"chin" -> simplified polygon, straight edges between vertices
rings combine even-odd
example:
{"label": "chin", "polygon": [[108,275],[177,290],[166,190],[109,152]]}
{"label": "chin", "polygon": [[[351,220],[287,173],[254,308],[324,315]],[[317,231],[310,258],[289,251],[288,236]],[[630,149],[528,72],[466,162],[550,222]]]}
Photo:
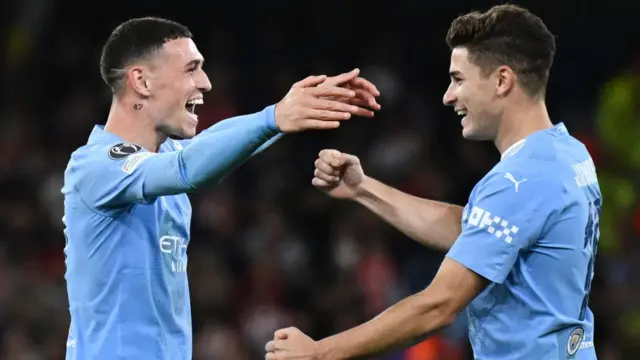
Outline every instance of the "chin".
{"label": "chin", "polygon": [[477,131],[476,131],[471,127],[464,127],[462,131],[462,137],[468,140],[480,141],[484,141],[489,139],[481,133]]}
{"label": "chin", "polygon": [[189,139],[193,138],[196,134],[196,129],[195,127],[193,128],[183,129],[182,133],[182,137],[185,139]]}

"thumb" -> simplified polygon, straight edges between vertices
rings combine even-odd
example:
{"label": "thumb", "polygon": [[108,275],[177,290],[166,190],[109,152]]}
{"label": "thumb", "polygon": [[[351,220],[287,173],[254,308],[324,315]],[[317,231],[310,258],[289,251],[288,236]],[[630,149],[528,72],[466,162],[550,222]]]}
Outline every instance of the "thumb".
{"label": "thumb", "polygon": [[280,329],[274,332],[274,339],[279,340],[285,340],[290,337],[291,329],[289,328],[285,328],[287,329]]}
{"label": "thumb", "polygon": [[295,83],[292,87],[295,88],[301,88],[314,87],[324,82],[327,78],[327,76],[325,75],[314,76],[312,75],[300,81]]}
{"label": "thumb", "polygon": [[344,153],[339,153],[339,155],[334,157],[334,160],[332,165],[337,166],[347,166],[359,163],[359,159],[355,156],[350,154]]}

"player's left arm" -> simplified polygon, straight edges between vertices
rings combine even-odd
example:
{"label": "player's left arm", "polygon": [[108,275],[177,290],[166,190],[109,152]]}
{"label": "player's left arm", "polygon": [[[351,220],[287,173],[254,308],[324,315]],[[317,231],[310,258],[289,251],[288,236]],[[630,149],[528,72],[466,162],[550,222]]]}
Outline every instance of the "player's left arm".
{"label": "player's left arm", "polygon": [[[220,121],[204,130],[194,137],[193,139],[181,140],[179,142],[182,147],[185,147],[189,145],[194,141],[203,137],[206,137],[222,131],[228,130],[246,124],[246,116],[237,116]],[[257,149],[252,153],[252,157],[253,156],[261,152],[269,147],[281,138],[285,133],[280,132],[273,135],[267,140]]]}
{"label": "player's left arm", "polygon": [[[355,115],[366,117],[373,117],[374,113],[366,107],[373,109],[379,110],[380,106],[376,101],[375,97],[379,96],[380,92],[373,83],[366,79],[358,76],[360,72],[358,68],[349,72],[327,78],[319,87],[328,86],[342,86],[355,91],[356,95],[353,99],[334,99],[332,100],[347,102],[360,107],[359,112]],[[205,136],[241,125],[244,120],[242,116],[238,116],[223,120],[215,124],[204,130],[194,138]],[[279,133],[274,135],[257,149],[252,155],[256,155],[272,145],[282,137],[285,133]],[[182,146],[188,146],[194,139],[180,141]]]}
{"label": "player's left arm", "polygon": [[[502,283],[512,268],[520,251],[527,249],[538,239],[547,220],[561,198],[558,183],[548,169],[533,169],[529,166],[507,171],[490,173],[480,184],[463,216],[462,232],[448,253],[432,283],[423,291],[407,298],[393,306],[369,322],[334,336],[318,341],[315,345],[320,359],[351,359],[374,355],[409,343],[414,340],[428,335],[451,324],[459,312],[463,309],[491,282]],[[292,333],[276,334],[276,338],[270,346],[275,349],[273,359],[289,359],[293,357],[278,357],[278,346],[285,348],[295,347],[292,341],[286,341],[298,332],[293,328]],[[278,340],[278,334],[286,339]]]}
{"label": "player's left arm", "polygon": [[321,340],[317,344],[321,359],[351,359],[378,354],[401,346],[410,344],[416,340],[446,327],[453,323],[458,313],[462,310],[483,290],[487,283],[482,277],[453,260],[445,259],[431,284],[424,290],[404,299],[391,307],[370,321],[347,331]]}

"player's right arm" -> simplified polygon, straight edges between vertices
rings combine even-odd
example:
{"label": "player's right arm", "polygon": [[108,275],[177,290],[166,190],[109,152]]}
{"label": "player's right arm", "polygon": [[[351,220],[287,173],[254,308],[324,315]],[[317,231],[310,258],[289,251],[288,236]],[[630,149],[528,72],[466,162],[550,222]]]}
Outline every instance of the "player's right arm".
{"label": "player's right arm", "polygon": [[[358,76],[361,72],[357,68],[349,72],[327,78],[317,87],[343,87],[354,91],[355,96],[346,98],[334,97],[327,97],[329,99],[351,104],[359,107],[354,115],[370,118],[374,116],[374,112],[368,109],[380,110],[380,106],[374,97],[381,95],[375,85],[366,79]],[[238,116],[223,120],[209,127],[196,136],[194,140],[214,133],[232,128],[243,124],[246,119],[242,116]],[[267,148],[278,140],[283,134],[281,133],[274,136],[267,141],[254,152],[254,155]],[[182,140],[183,147],[189,145],[193,140]]]}
{"label": "player's right arm", "polygon": [[332,197],[352,200],[361,204],[406,235],[425,246],[439,250],[445,251],[451,248],[461,232],[461,223],[463,208],[459,206],[412,196],[365,175],[357,157],[334,150],[322,150],[316,160],[313,185],[326,192]]}
{"label": "player's right arm", "polygon": [[144,151],[138,146],[124,147],[133,151],[129,154],[123,154],[115,144],[89,146],[82,152],[74,155],[69,170],[74,186],[87,204],[96,209],[111,209],[134,203],[144,203],[164,195],[172,195],[192,191],[221,180],[250,157],[262,144],[278,132],[290,133],[311,129],[336,129],[342,120],[347,119],[358,110],[356,106],[321,98],[329,96],[354,97],[354,91],[338,87],[313,87],[323,81],[325,77],[310,77],[294,85],[289,93],[277,105],[268,107],[262,111],[244,117],[242,124],[195,139],[190,145],[178,151],[155,153]]}

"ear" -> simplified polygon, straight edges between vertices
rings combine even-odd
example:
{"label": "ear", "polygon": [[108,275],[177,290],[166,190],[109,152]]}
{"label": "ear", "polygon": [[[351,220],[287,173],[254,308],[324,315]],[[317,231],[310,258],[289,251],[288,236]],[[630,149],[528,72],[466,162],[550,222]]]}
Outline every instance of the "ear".
{"label": "ear", "polygon": [[140,66],[134,66],[129,69],[127,73],[128,81],[133,90],[140,95],[144,97],[150,96],[151,92],[151,85],[149,77],[149,71],[146,67]]}
{"label": "ear", "polygon": [[499,66],[495,73],[496,75],[496,92],[498,96],[505,96],[509,94],[516,85],[516,75],[510,67],[506,66]]}

